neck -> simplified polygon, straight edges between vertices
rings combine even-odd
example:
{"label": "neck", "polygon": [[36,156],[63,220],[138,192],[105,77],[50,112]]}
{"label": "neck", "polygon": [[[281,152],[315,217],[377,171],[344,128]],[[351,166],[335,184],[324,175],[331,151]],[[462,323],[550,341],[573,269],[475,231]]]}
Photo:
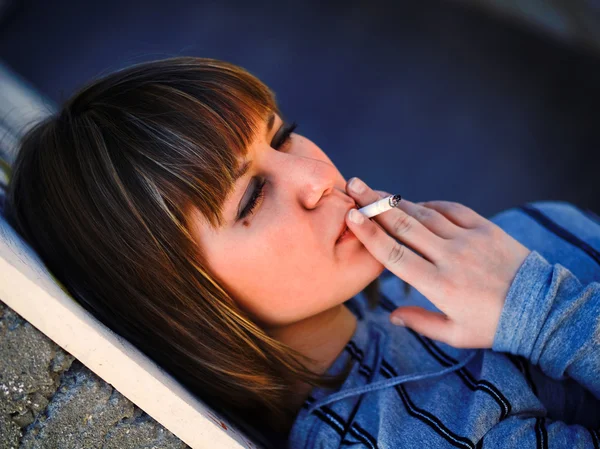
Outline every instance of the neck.
{"label": "neck", "polygon": [[[307,366],[315,373],[324,374],[340,354],[354,333],[357,325],[356,317],[345,305],[341,304],[332,308],[313,316],[286,326],[269,330],[270,336],[289,346],[304,355],[311,358],[313,362]],[[292,400],[299,410],[312,388],[311,385],[303,383],[296,388]]]}
{"label": "neck", "polygon": [[343,350],[355,331],[357,322],[353,313],[345,305],[341,304],[316,315],[280,328],[271,329],[268,334],[315,361],[309,367],[314,371],[323,375]]}

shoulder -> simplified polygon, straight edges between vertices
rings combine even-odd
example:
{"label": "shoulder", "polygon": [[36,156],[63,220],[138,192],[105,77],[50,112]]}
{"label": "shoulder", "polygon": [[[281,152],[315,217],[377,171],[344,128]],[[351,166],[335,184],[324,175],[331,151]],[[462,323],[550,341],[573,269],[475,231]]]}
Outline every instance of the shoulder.
{"label": "shoulder", "polygon": [[600,216],[593,211],[565,201],[537,201],[527,203],[504,210],[490,217],[489,220],[495,223],[506,230],[517,231],[521,228],[519,224],[532,225],[546,229],[550,231],[560,232],[559,227],[575,233],[590,237],[596,244],[600,243]]}
{"label": "shoulder", "polygon": [[562,201],[538,201],[525,204],[500,212],[489,219],[529,249],[537,252],[552,264],[559,263],[568,269],[584,283],[600,281],[600,217],[594,212],[571,203]]}

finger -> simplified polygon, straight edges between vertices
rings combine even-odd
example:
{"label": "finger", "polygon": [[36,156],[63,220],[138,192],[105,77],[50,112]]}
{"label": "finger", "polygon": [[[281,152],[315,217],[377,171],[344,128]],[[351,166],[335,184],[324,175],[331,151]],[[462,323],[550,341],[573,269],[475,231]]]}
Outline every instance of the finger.
{"label": "finger", "polygon": [[[431,231],[417,220],[399,208],[394,208],[373,218],[389,234],[417,251],[430,261],[434,262],[442,259],[444,250],[443,246],[445,240]],[[355,177],[350,179],[347,185],[347,190],[350,195],[356,202],[361,207],[372,203],[381,199],[379,194],[370,188],[358,178]],[[402,199],[400,203],[406,200]]]}
{"label": "finger", "polygon": [[394,238],[388,235],[377,223],[370,220],[356,209],[352,209],[346,216],[346,223],[352,233],[359,239],[374,258],[384,265],[387,269],[406,282],[412,285],[424,295],[433,294],[436,287],[438,277],[436,265],[417,255],[409,248],[401,244]]}
{"label": "finger", "polygon": [[379,190],[375,190],[376,193],[379,194],[380,198],[384,198],[390,196],[392,196],[392,194],[384,191]]}
{"label": "finger", "polygon": [[404,199],[396,206],[417,220],[434,233],[444,239],[451,239],[465,229],[458,226],[444,215],[436,210],[424,206],[419,203],[414,203]]}
{"label": "finger", "polygon": [[[424,203],[414,203],[404,199],[396,206],[415,218],[433,232],[441,237],[445,239],[450,239],[456,236],[457,233],[460,232],[460,228],[441,214],[433,209],[429,209],[421,205]],[[379,194],[380,198],[384,198],[393,195],[390,193],[379,190],[374,191]]]}
{"label": "finger", "polygon": [[480,226],[488,220],[470,208],[459,203],[446,201],[429,201],[425,202],[417,203],[430,209],[435,210],[442,214],[455,224],[464,228],[469,229],[475,228]]}
{"label": "finger", "polygon": [[[426,208],[423,202],[414,203],[405,199],[396,206],[415,218],[435,233],[441,237],[447,239],[453,238],[459,230],[453,222],[433,208]],[[383,198],[393,195],[388,192],[379,190],[374,191],[382,198]]]}
{"label": "finger", "polygon": [[395,324],[394,318],[400,318],[404,326],[412,329],[418,333],[435,340],[447,343],[451,340],[451,334],[452,322],[443,313],[428,311],[420,307],[412,306],[406,306],[394,310],[390,315],[390,321]]}
{"label": "finger", "polygon": [[387,192],[373,190],[357,177],[353,177],[347,182],[346,187],[347,192],[357,203],[361,207],[372,203],[384,197],[382,195]]}

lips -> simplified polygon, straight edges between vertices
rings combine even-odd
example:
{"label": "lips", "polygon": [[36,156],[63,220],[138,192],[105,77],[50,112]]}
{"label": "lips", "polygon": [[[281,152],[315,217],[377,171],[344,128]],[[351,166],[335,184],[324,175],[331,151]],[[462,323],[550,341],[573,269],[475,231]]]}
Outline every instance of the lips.
{"label": "lips", "polygon": [[351,232],[346,225],[345,218],[349,211],[353,208],[357,208],[359,207],[354,200],[348,197],[344,198],[350,201],[346,201],[346,208],[342,216],[340,226],[338,229],[337,238],[336,236],[335,245],[339,242],[341,238],[345,233],[347,229],[349,234]]}
{"label": "lips", "polygon": [[351,232],[346,224],[345,219],[346,214],[347,214],[352,207],[354,207],[358,207],[355,202],[351,208],[347,209],[344,214],[342,218],[342,221],[340,229],[338,233],[337,238],[335,242],[337,244],[340,240],[342,236],[347,232],[345,231]]}
{"label": "lips", "polygon": [[336,243],[339,242],[340,239],[348,229],[347,224],[346,226],[344,222],[344,225],[342,229],[337,238]]}

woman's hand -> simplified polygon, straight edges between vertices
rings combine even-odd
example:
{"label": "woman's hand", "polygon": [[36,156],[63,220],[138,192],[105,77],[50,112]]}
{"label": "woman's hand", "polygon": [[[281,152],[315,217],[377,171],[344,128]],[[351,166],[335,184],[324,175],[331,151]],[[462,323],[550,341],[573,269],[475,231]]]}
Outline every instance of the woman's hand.
{"label": "woman's hand", "polygon": [[[354,209],[346,217],[346,224],[372,255],[393,273],[414,287],[433,303],[443,314],[409,306],[396,309],[389,318],[399,317],[409,327],[426,336],[459,348],[491,348],[507,293],[517,272],[530,250],[493,223],[464,205],[443,201],[433,201],[416,204],[403,199],[396,208],[369,219]],[[372,190],[358,179],[352,178],[346,188],[348,194],[362,207],[390,194]],[[363,218],[362,223],[352,222],[353,214]]]}

